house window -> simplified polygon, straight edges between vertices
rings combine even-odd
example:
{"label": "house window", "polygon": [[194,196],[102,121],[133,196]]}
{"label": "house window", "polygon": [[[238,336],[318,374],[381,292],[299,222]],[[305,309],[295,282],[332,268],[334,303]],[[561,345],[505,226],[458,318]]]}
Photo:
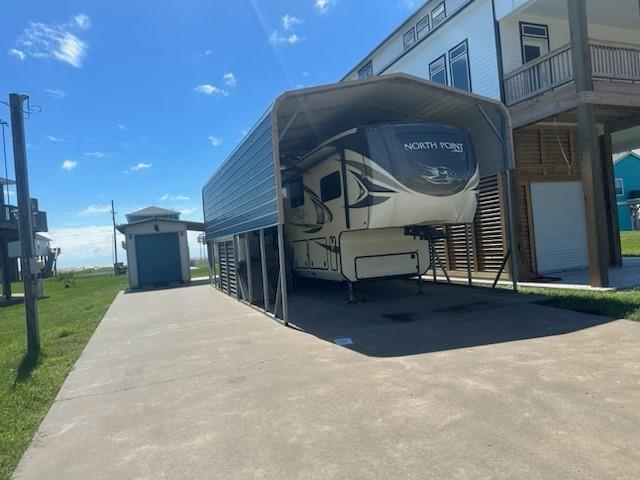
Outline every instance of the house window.
{"label": "house window", "polygon": [[416,40],[415,27],[413,27],[403,35],[403,40],[404,50],[406,50],[410,48],[415,44]]}
{"label": "house window", "polygon": [[548,26],[544,25],[524,23],[520,23],[520,31],[523,65],[538,58],[548,53],[550,49],[549,39]]}
{"label": "house window", "polygon": [[443,23],[446,17],[446,11],[445,4],[446,3],[442,2],[436,6],[431,12],[431,20],[432,28],[435,28],[442,23]]}
{"label": "house window", "polygon": [[322,202],[329,201],[341,197],[341,190],[340,173],[336,171],[332,173],[323,177],[320,181],[321,198]]}
{"label": "house window", "polygon": [[366,64],[359,69],[357,73],[359,79],[371,77],[373,77],[373,67],[372,62],[370,59]]}
{"label": "house window", "polygon": [[468,48],[468,43],[466,40],[449,51],[449,63],[452,86],[467,91],[471,92],[471,83]]}
{"label": "house window", "polygon": [[615,189],[616,195],[624,195],[624,183],[622,178],[615,178]]}
{"label": "house window", "polygon": [[431,81],[437,82],[443,84],[447,85],[447,81],[446,60],[445,55],[443,55],[437,59],[429,64],[429,77]]}
{"label": "house window", "polygon": [[290,197],[289,199],[291,208],[297,208],[304,205],[304,186],[303,181],[301,176],[291,181],[289,185],[289,191]]}
{"label": "house window", "polygon": [[423,18],[417,22],[416,26],[417,38],[418,40],[422,38],[429,32],[430,28],[430,19],[429,15],[428,15]]}

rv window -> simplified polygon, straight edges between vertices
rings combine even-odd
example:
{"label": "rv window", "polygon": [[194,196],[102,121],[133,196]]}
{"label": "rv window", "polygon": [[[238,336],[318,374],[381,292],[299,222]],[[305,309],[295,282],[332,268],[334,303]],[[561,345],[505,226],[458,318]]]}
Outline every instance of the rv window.
{"label": "rv window", "polygon": [[302,177],[298,177],[292,181],[289,185],[289,196],[290,204],[291,208],[296,208],[304,205],[304,186],[303,182]]}
{"label": "rv window", "polygon": [[341,182],[340,173],[336,171],[332,173],[323,177],[320,182],[321,196],[322,203],[324,202],[338,198],[341,196]]}

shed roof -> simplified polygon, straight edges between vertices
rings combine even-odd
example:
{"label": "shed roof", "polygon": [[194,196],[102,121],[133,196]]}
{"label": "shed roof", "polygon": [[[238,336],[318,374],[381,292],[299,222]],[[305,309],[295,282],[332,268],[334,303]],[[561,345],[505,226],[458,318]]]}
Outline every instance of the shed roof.
{"label": "shed roof", "polygon": [[117,230],[124,234],[127,228],[130,227],[146,223],[160,223],[164,222],[184,224],[187,230],[196,231],[204,231],[204,222],[198,222],[181,220],[166,218],[147,218],[141,220],[130,222],[125,224],[121,224],[116,226]]}
{"label": "shed roof", "polygon": [[147,217],[159,217],[171,215],[180,215],[180,212],[159,207],[155,206],[148,206],[150,207],[143,208],[130,213],[126,214],[127,219],[131,218],[144,216]]}

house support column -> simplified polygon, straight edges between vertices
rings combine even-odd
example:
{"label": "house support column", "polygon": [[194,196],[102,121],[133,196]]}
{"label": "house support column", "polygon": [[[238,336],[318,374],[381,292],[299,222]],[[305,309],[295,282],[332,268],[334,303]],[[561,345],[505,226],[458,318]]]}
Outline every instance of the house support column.
{"label": "house support column", "polygon": [[[609,247],[602,160],[593,104],[582,103],[577,107],[579,147],[582,155],[582,180],[584,189],[590,285],[594,287],[608,286]],[[567,0],[569,9],[569,21],[571,36],[572,60],[577,94],[593,90],[592,66],[588,35],[586,0]]]}
{"label": "house support column", "polygon": [[619,226],[617,215],[617,204],[616,199],[612,155],[612,141],[611,134],[608,133],[600,137],[600,147],[602,160],[605,201],[608,229],[609,254],[610,266],[617,267],[622,265],[622,258]]}

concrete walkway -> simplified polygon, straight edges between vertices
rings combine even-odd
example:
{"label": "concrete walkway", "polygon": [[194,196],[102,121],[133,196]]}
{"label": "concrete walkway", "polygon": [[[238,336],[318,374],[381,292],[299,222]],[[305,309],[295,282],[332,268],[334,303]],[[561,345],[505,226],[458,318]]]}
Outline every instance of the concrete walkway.
{"label": "concrete walkway", "polygon": [[[119,295],[66,381],[19,466],[15,478],[26,480],[201,479],[349,479],[448,479],[553,479],[572,480],[637,479],[640,471],[640,323],[613,321],[521,302],[454,310],[439,307],[431,317],[414,321],[377,322],[349,332],[357,347],[361,339],[369,342],[364,349],[342,347],[316,335],[284,327],[206,286]],[[384,349],[385,355],[369,355],[367,350],[410,338],[428,338],[437,334],[440,348],[403,354],[401,348]],[[527,333],[489,342],[473,342],[474,326],[482,339],[484,329],[501,325],[513,332],[523,323]],[[573,325],[561,334],[536,336],[535,322]],[[446,335],[460,335],[459,324],[468,325],[465,342],[445,342]],[[350,306],[343,306],[342,315],[348,318]],[[340,334],[338,321],[330,327]],[[341,314],[336,306],[330,315]]]}

